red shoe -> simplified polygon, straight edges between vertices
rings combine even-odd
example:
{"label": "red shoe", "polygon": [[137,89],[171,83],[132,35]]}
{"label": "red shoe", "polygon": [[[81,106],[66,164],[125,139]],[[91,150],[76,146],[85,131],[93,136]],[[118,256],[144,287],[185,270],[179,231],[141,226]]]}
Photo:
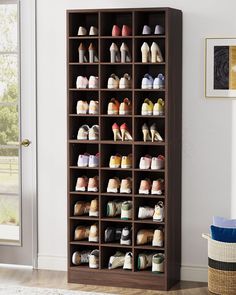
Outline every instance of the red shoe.
{"label": "red shoe", "polygon": [[112,32],[112,36],[120,36],[121,34],[121,30],[117,25],[113,25]]}
{"label": "red shoe", "polygon": [[120,127],[120,129],[122,137],[122,141],[132,141],[132,137],[128,129],[128,127],[126,123],[123,123]]}
{"label": "red shoe", "polygon": [[124,36],[130,36],[132,32],[131,28],[129,26],[125,25],[123,25],[121,35]]}
{"label": "red shoe", "polygon": [[114,141],[117,141],[122,139],[120,132],[120,128],[118,124],[116,123],[115,122],[112,126],[112,130],[114,135]]}

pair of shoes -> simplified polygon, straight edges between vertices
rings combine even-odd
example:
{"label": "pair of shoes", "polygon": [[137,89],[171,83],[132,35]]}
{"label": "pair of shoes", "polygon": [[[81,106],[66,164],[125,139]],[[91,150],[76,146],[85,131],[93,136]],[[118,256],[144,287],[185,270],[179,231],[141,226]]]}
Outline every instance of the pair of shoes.
{"label": "pair of shoes", "polygon": [[141,270],[146,269],[150,267],[152,267],[152,272],[159,273],[163,273],[164,271],[164,254],[162,253],[151,254],[145,253],[140,253],[138,256],[138,262],[137,266],[138,270]]}
{"label": "pair of shoes", "polygon": [[74,235],[74,240],[77,241],[84,240],[88,239],[89,242],[98,242],[99,238],[98,229],[98,225],[96,224],[94,224],[90,226],[83,226],[85,225],[78,226],[76,227]]}
{"label": "pair of shoes", "polygon": [[79,100],[77,103],[76,110],[77,114],[91,114],[95,115],[99,113],[99,102],[94,100],[91,100],[88,105],[88,103],[87,101]]}
{"label": "pair of shoes", "polygon": [[112,130],[114,135],[114,141],[120,141],[118,140],[127,141],[132,141],[132,137],[128,129],[128,127],[125,122],[120,126],[116,123],[115,122],[112,126]]}
{"label": "pair of shoes", "polygon": [[116,177],[112,178],[110,178],[108,182],[107,188],[107,192],[110,193],[125,193],[130,194],[132,190],[132,179],[129,177],[126,178],[121,180],[121,182],[120,183],[120,179]]}
{"label": "pair of shoes", "polygon": [[128,227],[120,228],[110,227],[109,227],[105,229],[104,239],[106,244],[107,243],[120,242],[121,245],[131,245],[132,236],[131,235],[131,229]]}
{"label": "pair of shoes", "polygon": [[147,42],[144,42],[141,47],[142,61],[142,63],[148,63],[146,62],[156,63],[160,63],[164,61],[160,48],[156,42],[153,42],[150,48]]}
{"label": "pair of shoes", "polygon": [[108,79],[107,88],[110,89],[127,89],[131,88],[132,83],[131,76],[127,73],[125,73],[119,80],[119,77],[113,73],[113,75],[112,73]]}
{"label": "pair of shoes", "polygon": [[127,98],[124,98],[122,102],[120,104],[119,102],[116,98],[112,98],[109,103],[108,106],[107,114],[110,115],[130,115],[132,112],[132,105],[131,101]]}
{"label": "pair of shoes", "polygon": [[99,156],[98,152],[96,155],[91,155],[87,153],[83,154],[80,154],[78,157],[77,166],[80,167],[92,167],[90,168],[98,167],[99,165]]}
{"label": "pair of shoes", "polygon": [[121,44],[120,51],[117,45],[113,42],[110,47],[110,61],[111,63],[120,62],[122,63],[131,62],[131,53],[130,55],[129,49],[126,43],[122,42],[124,43]]}
{"label": "pair of shoes", "polygon": [[99,250],[97,249],[95,249],[91,251],[87,251],[87,250],[79,252],[79,251],[74,252],[72,256],[72,264],[76,265],[87,264],[89,265],[89,268],[98,268],[99,266]]}
{"label": "pair of shoes", "polygon": [[77,216],[85,215],[87,214],[92,217],[98,217],[98,199],[94,199],[90,202],[82,201],[77,201],[74,206],[74,215]]}
{"label": "pair of shoes", "polygon": [[157,77],[154,80],[152,76],[147,73],[147,75],[146,73],[142,79],[141,85],[141,89],[164,89],[165,85],[165,78],[163,74],[161,73],[159,73]]}
{"label": "pair of shoes", "polygon": [[[156,25],[154,31],[154,35],[160,35],[164,34],[164,28],[160,25]],[[151,35],[152,31],[150,27],[147,25],[145,25],[143,26],[142,35]]]}
{"label": "pair of shoes", "polygon": [[146,115],[144,116],[151,115],[160,116],[164,115],[164,100],[161,98],[160,97],[154,105],[150,99],[146,98],[143,103],[142,106],[141,111],[141,115]]}
{"label": "pair of shoes", "polygon": [[139,194],[147,194],[147,195],[151,192],[152,195],[162,195],[164,190],[164,180],[162,179],[153,180],[152,184],[150,180],[151,179],[145,178],[147,179],[141,180],[139,190]]}
{"label": "pair of shoes", "polygon": [[[87,48],[86,49],[85,45],[81,42],[78,48],[79,59],[79,63],[84,63],[88,62],[91,63],[98,62],[98,58],[97,51],[93,43],[90,43],[89,47]],[[87,56],[87,50],[88,52],[88,59]]]}
{"label": "pair of shoes", "polygon": [[157,228],[159,229],[142,229],[138,231],[137,235],[137,239],[136,241],[137,245],[152,244],[152,246],[163,247],[164,243],[164,234],[162,228]]}
{"label": "pair of shoes", "polygon": [[147,206],[140,206],[138,212],[138,218],[141,219],[146,219],[153,218],[153,221],[162,222],[163,222],[164,218],[164,203],[161,201],[159,201],[155,206],[155,208],[154,208]]}
{"label": "pair of shoes", "polygon": [[88,80],[87,77],[81,76],[81,75],[77,77],[76,82],[76,88],[79,89],[84,89],[88,88],[90,89],[94,89],[98,88],[98,77],[94,76],[90,76]]}
{"label": "pair of shoes", "polygon": [[[80,26],[78,30],[78,31],[77,35],[80,36],[86,36],[87,34],[87,29],[84,27]],[[89,34],[90,36],[94,36],[98,35],[98,31],[97,27],[93,26],[91,26],[89,30]]]}
{"label": "pair of shoes", "polygon": [[89,192],[98,192],[99,182],[98,176],[90,177],[89,180],[87,176],[80,176],[82,177],[78,177],[77,180],[76,184],[75,191],[80,191],[85,192],[87,190]]}
{"label": "pair of shoes", "polygon": [[144,142],[149,141],[155,142],[156,141],[163,141],[163,139],[160,134],[157,130],[157,128],[156,123],[155,123],[150,126],[150,131],[148,126],[145,122],[142,127],[143,139]]}
{"label": "pair of shoes", "polygon": [[156,170],[163,169],[164,167],[165,160],[164,156],[160,155],[157,157],[152,157],[149,155],[145,155],[145,156],[140,158],[139,168],[142,169],[146,170],[147,169]]}
{"label": "pair of shoes", "polygon": [[79,128],[77,136],[78,141],[79,140],[98,140],[99,138],[99,126],[97,125],[93,125],[91,128],[87,125],[83,125]]}
{"label": "pair of shoes", "polygon": [[122,156],[118,154],[115,155],[110,157],[109,166],[111,168],[120,168],[125,169],[132,168],[132,154],[130,154],[127,156]]}
{"label": "pair of shoes", "polygon": [[107,203],[107,216],[109,217],[113,217],[120,216],[122,220],[127,220],[132,218],[132,201],[128,201],[112,200]]}
{"label": "pair of shoes", "polygon": [[113,25],[112,30],[112,36],[130,36],[132,32],[132,30],[129,26],[124,24],[122,27],[122,29],[119,29],[121,28],[117,25]]}
{"label": "pair of shoes", "polygon": [[130,270],[132,270],[132,262],[133,256],[132,252],[128,252],[125,254],[119,251],[118,250],[115,254],[110,257],[108,265],[108,269],[113,269],[123,267],[123,269]]}

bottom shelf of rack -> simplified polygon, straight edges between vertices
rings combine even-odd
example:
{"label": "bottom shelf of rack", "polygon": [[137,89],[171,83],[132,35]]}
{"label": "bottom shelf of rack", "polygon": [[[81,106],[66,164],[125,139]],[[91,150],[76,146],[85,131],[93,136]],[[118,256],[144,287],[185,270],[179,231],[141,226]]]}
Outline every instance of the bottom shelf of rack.
{"label": "bottom shelf of rack", "polygon": [[148,289],[157,290],[167,290],[166,279],[165,274],[157,274],[150,271],[137,271],[133,272],[128,270],[116,269],[112,270],[104,269],[91,269],[87,267],[73,266],[68,268],[68,283],[73,283],[95,285],[112,286],[128,288]]}

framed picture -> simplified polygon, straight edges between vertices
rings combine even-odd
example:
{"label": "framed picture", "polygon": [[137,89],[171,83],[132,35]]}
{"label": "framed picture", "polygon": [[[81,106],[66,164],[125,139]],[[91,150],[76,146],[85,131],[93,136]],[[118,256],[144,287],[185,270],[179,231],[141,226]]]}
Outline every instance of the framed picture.
{"label": "framed picture", "polygon": [[236,98],[236,38],[206,38],[205,43],[205,96],[215,98],[213,97],[222,98]]}

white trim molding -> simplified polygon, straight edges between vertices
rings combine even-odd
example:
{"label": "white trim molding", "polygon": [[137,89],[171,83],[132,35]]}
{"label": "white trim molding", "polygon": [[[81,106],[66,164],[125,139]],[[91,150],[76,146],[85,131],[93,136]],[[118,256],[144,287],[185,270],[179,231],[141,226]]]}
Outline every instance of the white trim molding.
{"label": "white trim molding", "polygon": [[186,281],[206,282],[208,281],[208,268],[205,266],[201,266],[193,265],[195,266],[187,265],[182,265],[181,268],[181,280]]}

